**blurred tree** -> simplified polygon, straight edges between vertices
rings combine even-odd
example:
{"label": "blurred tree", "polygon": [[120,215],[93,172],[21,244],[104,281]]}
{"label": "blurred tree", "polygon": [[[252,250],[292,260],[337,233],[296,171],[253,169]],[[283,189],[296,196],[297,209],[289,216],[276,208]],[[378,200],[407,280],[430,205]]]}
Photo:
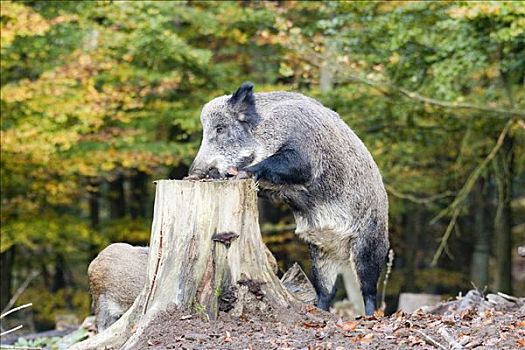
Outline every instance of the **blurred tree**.
{"label": "blurred tree", "polygon": [[[499,276],[506,276],[494,287],[508,290],[510,231],[514,219],[509,200],[523,194],[525,153],[523,147],[525,96],[525,7],[517,2],[480,3],[422,2],[191,2],[157,1],[111,2],[1,1],[0,107],[2,111],[1,212],[2,304],[32,269],[41,273],[22,299],[35,302],[38,323],[49,326],[54,314],[74,307],[79,314],[88,312],[85,269],[91,256],[111,241],[120,240],[143,244],[148,242],[153,189],[152,180],[168,176],[181,178],[186,172],[200,142],[199,110],[210,98],[233,91],[244,79],[256,82],[258,91],[285,89],[303,90],[337,111],[367,144],[382,170],[390,196],[392,241],[402,273],[392,278],[392,294],[404,288],[448,292],[467,286],[471,256],[462,252],[485,248],[488,234],[495,234],[500,245],[490,253],[498,258]],[[283,261],[307,256],[292,233],[290,213],[262,204],[268,241]],[[488,212],[482,224],[484,237],[463,223],[473,221],[478,202],[489,205],[499,200],[497,213]],[[431,254],[438,249],[439,268],[431,268]],[[481,180],[492,190],[479,191],[473,186]],[[463,237],[447,239],[463,225]],[[472,264],[472,275],[485,269]],[[433,226],[426,223],[437,216]]]}

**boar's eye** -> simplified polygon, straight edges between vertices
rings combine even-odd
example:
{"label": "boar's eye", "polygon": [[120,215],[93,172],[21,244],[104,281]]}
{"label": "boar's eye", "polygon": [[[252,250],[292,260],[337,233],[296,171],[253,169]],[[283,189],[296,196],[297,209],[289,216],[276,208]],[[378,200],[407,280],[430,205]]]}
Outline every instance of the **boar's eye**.
{"label": "boar's eye", "polygon": [[222,126],[217,126],[216,129],[216,133],[218,134],[222,134],[225,130],[226,129]]}

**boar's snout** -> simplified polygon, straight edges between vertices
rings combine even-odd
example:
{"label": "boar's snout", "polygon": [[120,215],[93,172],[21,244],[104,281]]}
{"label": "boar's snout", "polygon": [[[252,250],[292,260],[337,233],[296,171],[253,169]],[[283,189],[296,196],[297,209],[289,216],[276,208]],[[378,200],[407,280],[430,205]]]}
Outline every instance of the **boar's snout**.
{"label": "boar's snout", "polygon": [[201,178],[205,178],[210,177],[208,178],[216,179],[221,177],[219,170],[215,166],[215,164],[206,164],[202,162],[195,160],[192,164],[189,170],[189,177]]}

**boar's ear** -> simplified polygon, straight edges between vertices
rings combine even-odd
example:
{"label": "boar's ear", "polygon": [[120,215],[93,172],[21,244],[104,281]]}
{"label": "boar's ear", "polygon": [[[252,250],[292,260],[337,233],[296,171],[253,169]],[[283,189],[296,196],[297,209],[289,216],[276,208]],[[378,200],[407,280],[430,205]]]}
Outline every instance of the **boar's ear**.
{"label": "boar's ear", "polygon": [[248,81],[243,83],[232,95],[228,101],[229,104],[239,110],[244,110],[248,109],[255,104],[255,96],[253,96],[253,84]]}
{"label": "boar's ear", "polygon": [[254,85],[250,82],[244,82],[230,98],[228,101],[232,106],[236,106],[243,107],[240,105],[254,105],[255,101],[253,91]]}
{"label": "boar's ear", "polygon": [[235,111],[239,120],[245,122],[249,122],[256,118],[255,105],[255,99],[253,91],[254,85],[250,82],[244,82],[232,95],[228,101],[229,104]]}

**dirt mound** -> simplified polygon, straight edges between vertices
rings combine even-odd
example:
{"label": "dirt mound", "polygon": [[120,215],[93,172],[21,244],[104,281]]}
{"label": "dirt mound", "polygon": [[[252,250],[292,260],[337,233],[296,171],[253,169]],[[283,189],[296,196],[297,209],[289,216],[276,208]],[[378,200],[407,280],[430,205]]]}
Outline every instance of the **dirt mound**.
{"label": "dirt mound", "polygon": [[159,315],[141,339],[140,349],[346,349],[350,348],[363,349],[394,349],[411,347],[450,349],[472,348],[483,349],[514,349],[525,346],[525,299],[490,295],[486,297],[470,292],[466,296],[441,304],[437,307],[420,310],[412,314],[397,313],[388,317],[371,317],[354,320],[337,320],[333,315],[322,312],[313,307],[305,307],[304,320],[293,319],[288,322],[273,317],[269,314],[264,316],[248,315],[233,317],[226,313],[221,313],[217,321],[209,322],[202,315],[183,313],[173,308]]}

